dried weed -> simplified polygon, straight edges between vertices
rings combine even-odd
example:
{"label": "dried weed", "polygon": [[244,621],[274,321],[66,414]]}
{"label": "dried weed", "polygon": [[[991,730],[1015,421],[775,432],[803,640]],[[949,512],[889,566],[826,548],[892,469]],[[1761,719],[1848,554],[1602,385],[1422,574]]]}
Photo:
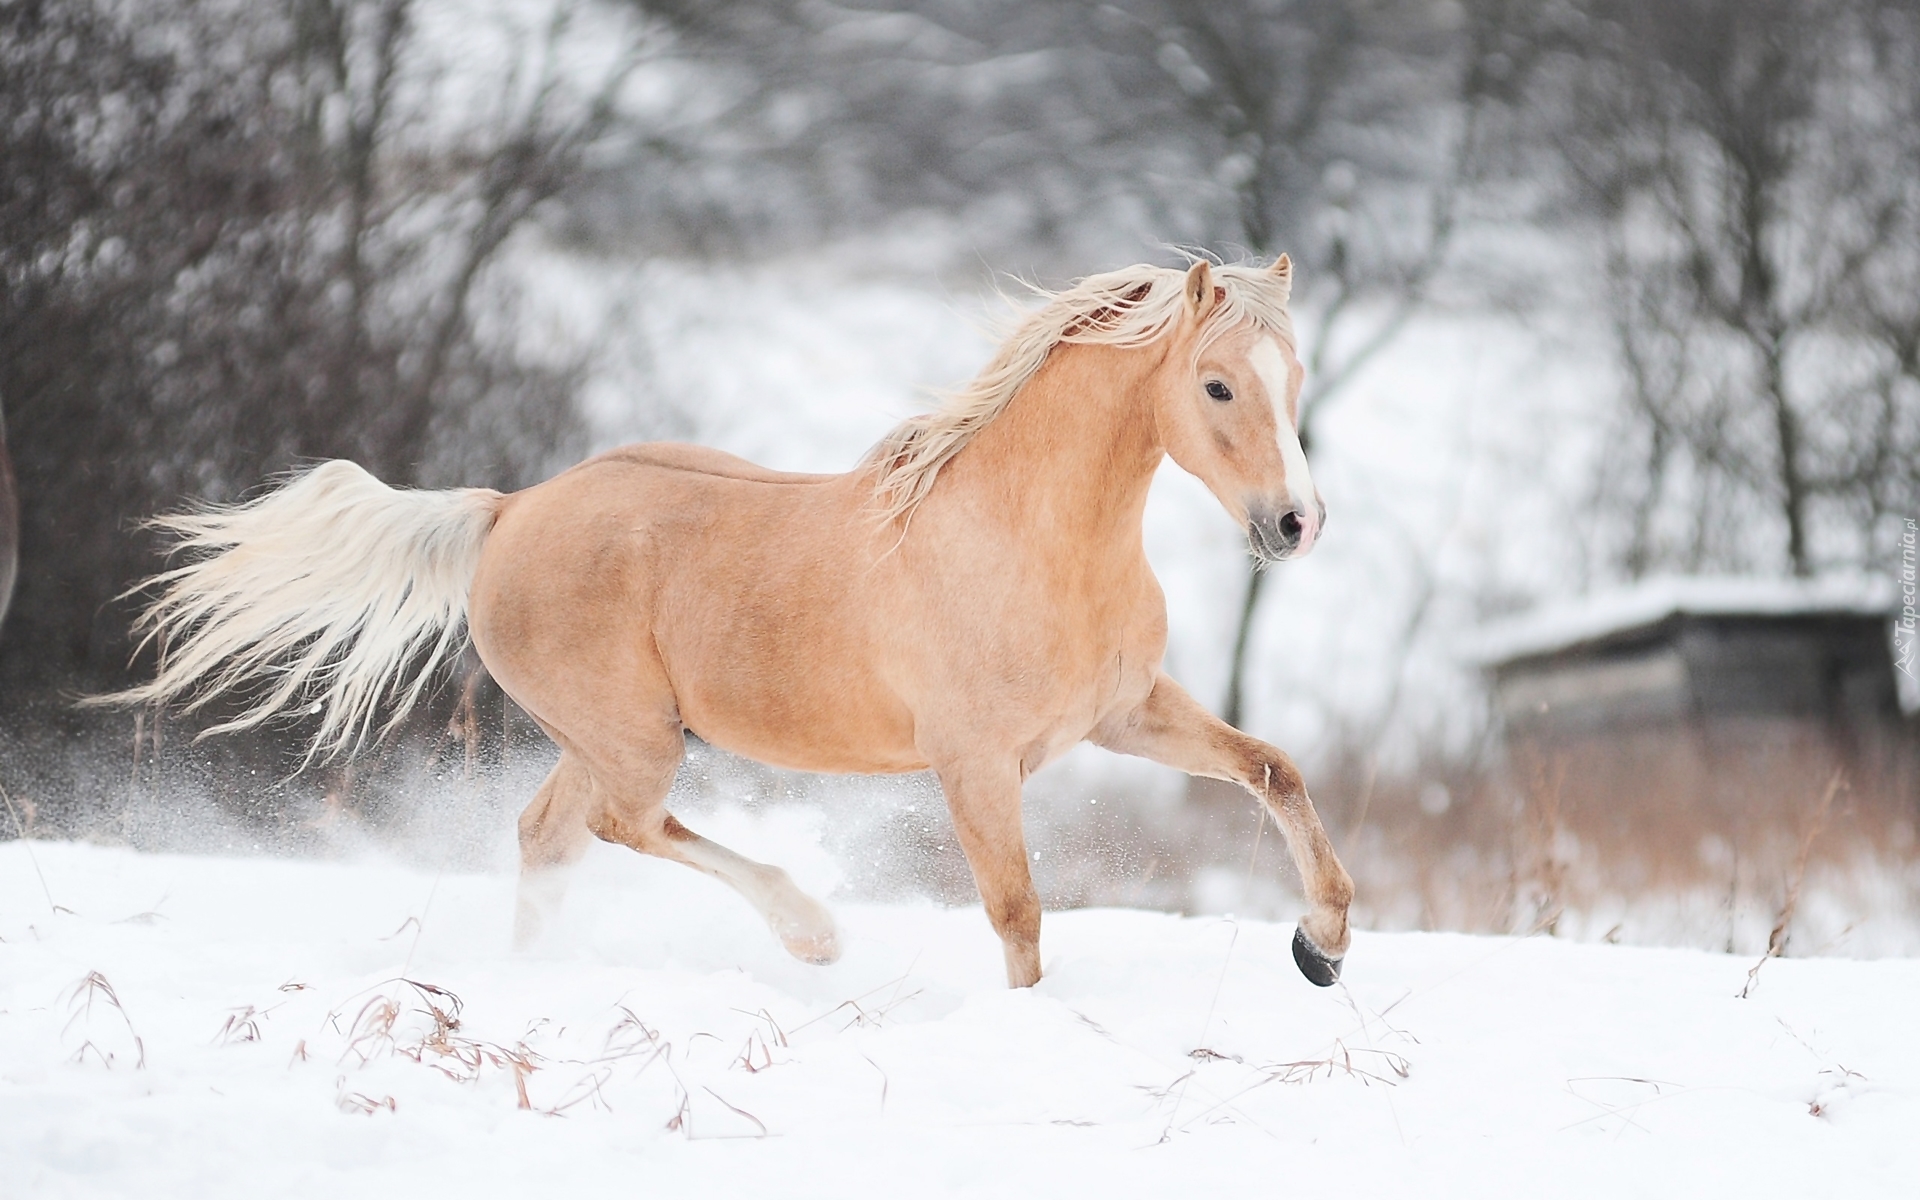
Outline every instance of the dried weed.
{"label": "dried weed", "polygon": [[[144,1043],[110,981],[100,971],[90,972],[68,990],[64,998],[69,1010],[69,1018],[63,1029],[63,1035],[83,1019],[90,1024],[96,999],[111,1006],[123,1022],[136,1050],[135,1070],[144,1069],[146,1062]],[[112,1067],[115,1057],[112,1052],[103,1050],[88,1038],[75,1054],[75,1062],[83,1062],[87,1051],[91,1050],[105,1066]]]}
{"label": "dried weed", "polygon": [[1770,932],[1767,950],[1749,971],[1738,998],[1748,999],[1757,986],[1760,970],[1770,958],[1784,956],[1788,938],[1788,931],[1797,909],[1813,844],[1826,825],[1836,795],[1847,787],[1844,770],[1837,769],[1831,777],[1819,802],[1808,819],[1788,882],[1782,906]]}

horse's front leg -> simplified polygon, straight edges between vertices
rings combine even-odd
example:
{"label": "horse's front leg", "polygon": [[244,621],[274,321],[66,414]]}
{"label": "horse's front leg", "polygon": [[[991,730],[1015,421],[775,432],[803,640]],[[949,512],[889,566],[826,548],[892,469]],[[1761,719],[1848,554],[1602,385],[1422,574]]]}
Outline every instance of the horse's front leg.
{"label": "horse's front leg", "polygon": [[1336,857],[1293,762],[1283,752],[1230,726],[1205,710],[1180,685],[1161,673],[1146,700],[1133,710],[1112,716],[1095,729],[1088,739],[1111,750],[1154,760],[1193,774],[1238,783],[1253,793],[1277,819],[1300,873],[1311,908],[1297,928],[1292,950],[1302,973],[1315,985],[1330,986],[1338,977],[1349,942],[1348,911],[1353,892],[1352,881]]}
{"label": "horse's front leg", "polygon": [[958,839],[969,864],[989,920],[1002,940],[1010,987],[1030,987],[1040,979],[1039,937],[1042,910],[1031,877],[1021,821],[1021,772],[1017,758],[935,763]]}

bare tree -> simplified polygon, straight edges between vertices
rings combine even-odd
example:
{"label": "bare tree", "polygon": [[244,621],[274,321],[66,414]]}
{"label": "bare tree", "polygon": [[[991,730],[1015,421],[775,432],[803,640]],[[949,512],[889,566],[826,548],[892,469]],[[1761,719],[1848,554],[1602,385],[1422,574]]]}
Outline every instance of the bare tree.
{"label": "bare tree", "polygon": [[1920,458],[1920,305],[1912,285],[1920,257],[1920,12],[1912,4],[1845,0],[1815,5],[1782,0],[1595,0],[1576,9],[1583,26],[1563,104],[1568,125],[1558,139],[1587,210],[1598,216],[1605,249],[1607,300],[1625,386],[1624,425],[1633,456],[1602,479],[1608,513],[1625,514],[1612,541],[1622,567],[1636,575],[1662,566],[1785,569],[1804,577],[1824,565],[1868,564],[1887,548],[1900,515],[1920,506],[1914,463]]}
{"label": "bare tree", "polygon": [[1045,249],[1056,266],[1079,229],[1112,225],[1086,217],[1111,199],[1133,200],[1139,189],[1117,186],[1118,165],[1165,157],[1168,140],[1107,72],[1087,42],[1088,7],[1077,0],[895,0],[876,4],[795,5],[781,0],[633,0],[634,6],[671,29],[675,55],[701,69],[700,105],[679,122],[657,122],[599,177],[600,189],[583,211],[597,239],[677,252],[744,253],[870,229],[915,211],[959,215],[975,237],[1028,252]]}
{"label": "bare tree", "polygon": [[[282,0],[252,7],[166,0],[140,6],[138,31],[122,6],[78,0],[24,0],[0,8],[0,395],[6,396],[20,496],[20,587],[0,666],[41,686],[109,680],[125,667],[125,619],[112,598],[155,563],[132,523],[191,498],[229,499],[301,460],[351,456],[397,484],[461,481],[514,487],[539,470],[572,428],[577,366],[524,359],[510,337],[482,329],[483,318],[509,314],[512,298],[489,272],[515,233],[569,184],[612,124],[615,97],[641,49],[633,40],[606,47],[604,70],[583,83],[558,67],[572,6],[513,46],[492,86],[456,110],[417,30],[413,0]],[[608,28],[617,41],[639,28],[630,20]]]}

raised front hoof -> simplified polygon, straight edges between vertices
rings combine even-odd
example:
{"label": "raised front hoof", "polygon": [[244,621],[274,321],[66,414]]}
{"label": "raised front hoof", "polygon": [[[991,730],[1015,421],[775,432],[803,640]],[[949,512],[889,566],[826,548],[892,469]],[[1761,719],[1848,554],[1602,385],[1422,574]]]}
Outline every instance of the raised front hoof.
{"label": "raised front hoof", "polygon": [[1344,958],[1330,958],[1323,954],[1306,936],[1302,929],[1297,928],[1292,943],[1293,956],[1302,974],[1313,984],[1320,987],[1329,987],[1339,979]]}

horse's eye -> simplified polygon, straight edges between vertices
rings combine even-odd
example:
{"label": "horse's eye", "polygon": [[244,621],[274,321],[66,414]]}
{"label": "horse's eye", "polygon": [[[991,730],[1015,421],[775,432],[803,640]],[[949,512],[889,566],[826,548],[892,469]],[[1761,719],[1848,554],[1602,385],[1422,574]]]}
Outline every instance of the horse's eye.
{"label": "horse's eye", "polygon": [[1204,391],[1214,400],[1223,402],[1230,401],[1233,397],[1231,390],[1223,383],[1217,380],[1206,382]]}

